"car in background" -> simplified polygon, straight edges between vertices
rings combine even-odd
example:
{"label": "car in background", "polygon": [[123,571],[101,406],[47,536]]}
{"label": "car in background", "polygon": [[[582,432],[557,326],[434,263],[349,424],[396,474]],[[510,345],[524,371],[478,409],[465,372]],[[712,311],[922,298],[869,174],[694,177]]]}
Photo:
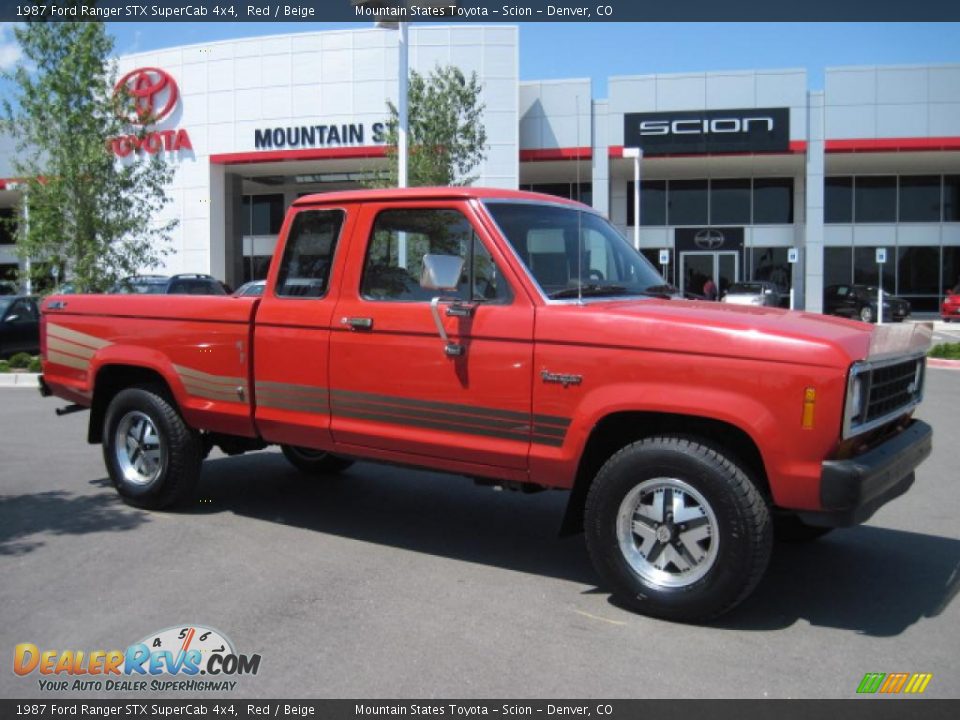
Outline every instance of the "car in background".
{"label": "car in background", "polygon": [[12,282],[6,281],[0,281],[0,296],[4,296],[15,295],[19,292],[16,284]]}
{"label": "car in background", "polygon": [[199,295],[226,295],[230,294],[228,287],[212,276],[203,274],[179,274],[171,277],[160,275],[142,275],[129,277],[120,281],[109,290],[113,294],[176,294]]}
{"label": "car in background", "polygon": [[[863,285],[832,285],[825,289],[824,313],[860,320],[864,322],[876,322],[878,315],[877,301],[879,289],[875,286]],[[911,315],[911,307],[909,302],[883,291],[883,320],[902,321]]]}
{"label": "car in background", "polygon": [[733,304],[758,306],[779,307],[782,299],[781,295],[774,283],[767,281],[733,282],[721,299],[721,302]]}
{"label": "car in background", "polygon": [[951,322],[955,320],[960,320],[960,281],[957,285],[950,290],[948,290],[941,307],[941,317],[946,322]]}
{"label": "car in background", "polygon": [[20,352],[24,352],[34,355],[38,354],[40,349],[39,334],[40,317],[37,296],[0,296],[0,358],[5,358]]}
{"label": "car in background", "polygon": [[233,297],[259,297],[263,295],[266,283],[266,280],[260,279],[262,280],[253,280],[243,284],[237,290],[233,292]]}

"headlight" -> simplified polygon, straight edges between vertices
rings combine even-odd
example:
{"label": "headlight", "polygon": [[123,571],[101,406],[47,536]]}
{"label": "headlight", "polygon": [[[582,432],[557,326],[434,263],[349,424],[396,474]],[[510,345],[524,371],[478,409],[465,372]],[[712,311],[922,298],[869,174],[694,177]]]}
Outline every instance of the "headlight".
{"label": "headlight", "polygon": [[859,376],[855,376],[851,386],[851,392],[849,401],[850,413],[850,419],[855,420],[859,419],[862,413],[863,405],[863,389],[864,383],[863,378]]}

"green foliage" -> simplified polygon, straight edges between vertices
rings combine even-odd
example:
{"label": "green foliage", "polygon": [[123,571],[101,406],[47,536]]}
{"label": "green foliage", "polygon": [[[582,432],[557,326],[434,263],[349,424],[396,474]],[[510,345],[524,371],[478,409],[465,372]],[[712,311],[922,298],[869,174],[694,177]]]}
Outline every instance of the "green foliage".
{"label": "green foliage", "polygon": [[28,372],[35,373],[39,373],[42,371],[42,367],[41,362],[39,356],[32,356],[27,368]]}
{"label": "green foliage", "polygon": [[29,366],[32,358],[28,353],[20,352],[11,356],[9,360],[9,367],[12,369],[27,369]]}
{"label": "green foliage", "polygon": [[[60,280],[72,280],[81,291],[103,291],[121,277],[159,265],[176,221],[154,222],[155,215],[169,202],[164,190],[174,171],[162,152],[145,158],[137,154],[119,162],[107,146],[112,137],[139,133],[120,118],[132,116],[133,100],[123,91],[115,98],[116,67],[111,57],[115,43],[100,22],[33,22],[17,26],[14,31],[25,58],[14,71],[3,75],[16,89],[14,99],[3,98],[3,123],[16,140],[15,172],[26,184],[24,198],[30,221],[16,223],[17,253],[33,259],[33,273],[38,280],[55,266],[61,269]],[[90,4],[68,0],[61,0],[60,5]]]}
{"label": "green foliage", "polygon": [[[468,79],[456,66],[436,67],[427,78],[415,71],[410,72],[408,91],[408,186],[438,186],[469,185],[477,178],[469,173],[485,159],[486,133],[481,121],[485,106],[480,100],[481,86],[475,72]],[[388,170],[377,175],[370,185],[374,187],[397,187],[397,152],[399,117],[397,108],[388,101],[389,119],[386,124],[385,141],[387,145]]]}
{"label": "green foliage", "polygon": [[943,343],[935,345],[928,353],[928,357],[954,359],[960,360],[960,342],[956,343]]}
{"label": "green foliage", "polygon": [[0,373],[4,373],[9,372],[10,368],[9,361],[5,360],[0,360]]}

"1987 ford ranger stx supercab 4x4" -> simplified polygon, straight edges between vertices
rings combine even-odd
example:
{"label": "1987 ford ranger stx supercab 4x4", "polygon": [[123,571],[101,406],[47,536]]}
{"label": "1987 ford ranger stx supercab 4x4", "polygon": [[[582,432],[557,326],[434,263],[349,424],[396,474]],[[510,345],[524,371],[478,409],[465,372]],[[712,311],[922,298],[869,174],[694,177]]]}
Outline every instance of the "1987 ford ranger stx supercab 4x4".
{"label": "1987 ford ranger stx supercab 4x4", "polygon": [[801,312],[670,299],[662,277],[601,215],[578,203],[530,193],[467,188],[334,192],[298,199],[285,219],[263,297],[53,296],[42,305],[42,389],[90,410],[88,441],[101,444],[111,480],[126,501],[143,508],[166,508],[191,496],[204,458],[214,445],[231,454],[278,444],[290,462],[305,473],[334,474],[358,458],[440,470],[518,489],[570,489],[565,531],[585,530],[589,554],[605,586],[638,612],[681,621],[719,616],[749,595],[767,566],[774,533],[809,540],[833,526],[858,524],[914,483],[914,469],[931,451],[932,428],[911,417],[922,396],[929,326],[877,326]]}

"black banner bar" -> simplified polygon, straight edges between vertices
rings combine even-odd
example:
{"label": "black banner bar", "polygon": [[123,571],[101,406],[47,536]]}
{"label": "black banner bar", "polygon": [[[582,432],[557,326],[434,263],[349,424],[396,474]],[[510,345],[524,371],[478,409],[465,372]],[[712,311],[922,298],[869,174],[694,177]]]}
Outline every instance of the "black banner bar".
{"label": "black banner bar", "polygon": [[688,0],[682,3],[647,2],[632,0],[525,0],[516,3],[499,0],[329,0],[159,0],[0,0],[0,21],[87,21],[104,20],[114,22],[372,22],[377,20],[419,22],[622,22],[645,21],[954,21],[960,20],[960,3],[943,0],[919,0],[908,3],[901,0],[808,0],[794,3],[765,0]]}
{"label": "black banner bar", "polygon": [[451,720],[486,717],[568,720],[572,718],[588,718],[592,720],[768,720],[813,720],[842,718],[846,720],[951,720],[960,713],[960,700],[891,699],[813,700],[481,700],[162,700],[145,699],[121,700],[0,700],[0,716],[6,719],[27,718],[41,720],[48,718],[202,718],[242,720],[321,718],[325,720],[362,720],[385,717],[427,717]]}

